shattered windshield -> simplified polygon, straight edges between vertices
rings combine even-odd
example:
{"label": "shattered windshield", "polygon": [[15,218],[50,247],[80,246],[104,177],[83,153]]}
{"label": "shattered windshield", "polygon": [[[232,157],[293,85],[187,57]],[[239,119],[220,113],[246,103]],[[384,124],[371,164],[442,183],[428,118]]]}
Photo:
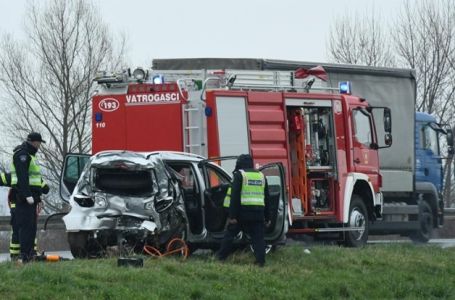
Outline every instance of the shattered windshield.
{"label": "shattered windshield", "polygon": [[93,176],[95,188],[110,194],[134,196],[147,196],[154,193],[153,182],[156,181],[153,170],[133,170],[113,168],[99,168],[94,170],[94,176]]}
{"label": "shattered windshield", "polygon": [[103,152],[94,156],[84,170],[78,183],[78,189],[79,193],[88,195],[93,192],[100,191],[110,194],[122,196],[143,196],[148,197],[152,195],[160,193],[167,194],[168,186],[169,174],[165,168],[163,162],[157,158],[152,158],[148,159],[142,154],[133,152],[124,151],[120,152]]}

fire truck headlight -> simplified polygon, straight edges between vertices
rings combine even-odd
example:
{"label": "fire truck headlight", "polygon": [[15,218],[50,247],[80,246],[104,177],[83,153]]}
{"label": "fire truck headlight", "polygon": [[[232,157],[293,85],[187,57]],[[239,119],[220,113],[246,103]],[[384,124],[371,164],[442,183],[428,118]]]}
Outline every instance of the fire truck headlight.
{"label": "fire truck headlight", "polygon": [[152,201],[145,203],[144,208],[146,210],[150,210],[154,208],[154,206],[153,201]]}
{"label": "fire truck headlight", "polygon": [[98,207],[107,207],[107,202],[105,198],[101,196],[95,196],[95,205]]}
{"label": "fire truck headlight", "polygon": [[153,83],[156,84],[162,84],[164,83],[164,79],[163,75],[157,75],[153,76]]}
{"label": "fire truck headlight", "polygon": [[146,72],[143,68],[139,67],[134,70],[132,76],[133,74],[133,77],[137,80],[145,80],[146,78]]}

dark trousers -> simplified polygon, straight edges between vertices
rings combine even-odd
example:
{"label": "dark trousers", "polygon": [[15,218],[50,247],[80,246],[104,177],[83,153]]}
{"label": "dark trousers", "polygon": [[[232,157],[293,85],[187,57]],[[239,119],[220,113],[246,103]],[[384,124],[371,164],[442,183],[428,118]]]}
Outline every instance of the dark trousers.
{"label": "dark trousers", "polygon": [[29,261],[36,254],[34,250],[34,245],[36,234],[37,227],[37,223],[36,204],[30,205],[25,201],[21,201],[16,204],[16,210],[15,217],[18,230],[19,241],[20,245],[20,252],[22,261],[25,262]]}
{"label": "dark trousers", "polygon": [[15,207],[10,209],[11,220],[10,222],[11,228],[10,249],[10,256],[12,260],[16,259],[19,257],[20,253],[20,244],[18,230],[16,213],[16,209]]}
{"label": "dark trousers", "polygon": [[232,251],[234,238],[236,237],[240,230],[242,230],[250,236],[254,253],[256,259],[256,263],[261,264],[261,265],[265,263],[265,251],[264,228],[264,222],[243,222],[240,224],[229,224],[226,231],[222,242],[221,247],[218,253],[218,258],[222,260],[226,259]]}

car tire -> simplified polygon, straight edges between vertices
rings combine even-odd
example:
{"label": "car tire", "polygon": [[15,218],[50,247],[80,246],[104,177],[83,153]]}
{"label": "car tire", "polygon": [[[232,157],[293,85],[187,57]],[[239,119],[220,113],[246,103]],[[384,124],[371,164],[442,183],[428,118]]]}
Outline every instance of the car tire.
{"label": "car tire", "polygon": [[68,241],[70,248],[71,254],[72,254],[74,258],[87,258],[88,256],[88,252],[87,248],[88,244],[88,239],[89,235],[88,232],[80,231],[78,232],[68,232],[67,239],[68,237]]}

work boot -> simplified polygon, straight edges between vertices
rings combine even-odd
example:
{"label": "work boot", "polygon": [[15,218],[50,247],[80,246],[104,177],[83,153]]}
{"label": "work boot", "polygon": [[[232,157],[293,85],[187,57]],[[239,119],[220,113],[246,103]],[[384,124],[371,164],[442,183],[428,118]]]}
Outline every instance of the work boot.
{"label": "work boot", "polygon": [[18,258],[18,259],[14,261],[14,263],[16,266],[20,266],[19,267],[24,265],[23,261],[21,260],[23,259]]}
{"label": "work boot", "polygon": [[17,261],[20,257],[19,254],[10,254],[10,260],[13,262]]}
{"label": "work boot", "polygon": [[265,262],[260,262],[256,261],[255,260],[254,265],[261,268],[265,266]]}

